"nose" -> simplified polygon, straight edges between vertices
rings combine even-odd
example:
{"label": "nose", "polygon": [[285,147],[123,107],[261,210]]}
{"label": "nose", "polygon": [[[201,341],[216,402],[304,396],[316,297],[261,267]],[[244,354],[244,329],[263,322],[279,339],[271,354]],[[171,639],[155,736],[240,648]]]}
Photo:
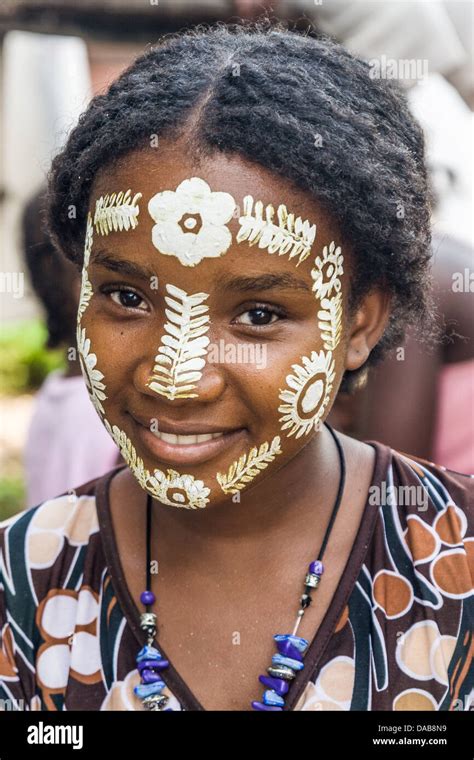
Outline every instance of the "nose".
{"label": "nose", "polygon": [[181,355],[172,356],[166,350],[166,346],[161,345],[154,357],[145,359],[136,369],[134,383],[137,390],[146,395],[162,401],[172,407],[180,407],[195,403],[211,403],[217,400],[223,393],[226,386],[225,374],[220,365],[207,361],[207,347],[210,339],[206,338],[192,348],[194,355],[185,352]]}

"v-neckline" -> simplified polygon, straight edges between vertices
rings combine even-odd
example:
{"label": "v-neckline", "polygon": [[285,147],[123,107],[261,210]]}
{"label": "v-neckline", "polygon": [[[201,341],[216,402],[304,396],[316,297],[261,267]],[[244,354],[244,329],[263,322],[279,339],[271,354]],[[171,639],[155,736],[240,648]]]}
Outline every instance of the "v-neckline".
{"label": "v-neckline", "polygon": [[[309,645],[304,658],[304,668],[298,672],[291,683],[285,699],[284,711],[292,711],[315,671],[321,659],[352,592],[366,556],[377,519],[378,511],[370,501],[368,493],[357,533],[342,574],[340,582],[335,591],[322,621]],[[108,570],[119,605],[138,643],[138,649],[146,643],[139,623],[141,612],[134,601],[127,585],[123,568],[118,552],[111,514],[109,496],[111,479],[127,465],[122,465],[110,471],[97,481],[96,494],[96,504],[101,538]],[[170,664],[162,674],[164,682],[185,711],[207,711],[178,672],[157,637],[154,643]],[[375,458],[370,487],[380,486],[388,468],[391,456],[391,448],[377,441],[364,441],[375,449]],[[255,700],[259,699],[258,683],[256,687]],[[264,672],[265,663],[261,664]]]}

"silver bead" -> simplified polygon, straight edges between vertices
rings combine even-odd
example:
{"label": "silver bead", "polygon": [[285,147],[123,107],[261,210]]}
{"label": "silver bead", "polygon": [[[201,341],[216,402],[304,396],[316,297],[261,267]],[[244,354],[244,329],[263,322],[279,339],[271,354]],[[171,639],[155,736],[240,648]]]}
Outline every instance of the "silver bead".
{"label": "silver bead", "polygon": [[315,589],[318,585],[320,581],[320,576],[313,574],[307,573],[305,581],[305,585],[310,587]]}
{"label": "silver bead", "polygon": [[272,665],[266,669],[270,676],[281,679],[287,680],[289,681],[295,678],[295,672],[290,668],[286,666],[280,665]]}
{"label": "silver bead", "polygon": [[156,634],[156,625],[157,617],[155,613],[146,612],[141,614],[140,619],[140,628],[146,632],[149,644],[153,640]]}
{"label": "silver bead", "polygon": [[144,698],[142,701],[146,709],[150,711],[159,711],[163,709],[166,705],[169,700],[169,696],[155,694]]}

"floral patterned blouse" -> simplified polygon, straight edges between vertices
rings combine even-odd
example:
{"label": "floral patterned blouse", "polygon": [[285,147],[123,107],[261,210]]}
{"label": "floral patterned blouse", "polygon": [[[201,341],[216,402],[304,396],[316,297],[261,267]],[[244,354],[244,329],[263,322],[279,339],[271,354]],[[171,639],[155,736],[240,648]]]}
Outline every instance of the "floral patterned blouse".
{"label": "floral patterned blouse", "polygon": [[[323,621],[305,653],[305,666],[295,677],[286,696],[285,710],[468,710],[474,695],[474,591],[474,542],[473,529],[474,475],[463,475],[370,441],[376,452],[376,461],[363,517],[342,578]],[[0,708],[33,710],[145,710],[132,688],[140,681],[134,660],[145,639],[139,625],[139,611],[125,584],[112,527],[108,498],[109,483],[120,467],[68,494],[49,500],[0,524]],[[162,693],[169,697],[167,708],[182,710],[205,710],[171,663],[162,674],[166,686]],[[407,498],[412,490],[418,488],[418,498]],[[256,700],[262,688],[257,682]]]}

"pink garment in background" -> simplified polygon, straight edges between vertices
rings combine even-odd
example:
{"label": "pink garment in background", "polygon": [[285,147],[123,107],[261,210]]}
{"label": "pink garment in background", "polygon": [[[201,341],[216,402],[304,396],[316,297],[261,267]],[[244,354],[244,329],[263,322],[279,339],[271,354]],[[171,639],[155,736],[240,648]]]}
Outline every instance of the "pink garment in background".
{"label": "pink garment in background", "polygon": [[440,375],[438,397],[438,418],[435,436],[433,459],[436,463],[458,472],[466,474],[474,474],[474,360],[470,360],[452,364],[444,365]]}
{"label": "pink garment in background", "polygon": [[59,371],[54,371],[47,377],[36,397],[36,404],[28,433],[24,456],[27,492],[27,508],[65,492],[105,473],[117,464],[119,454],[118,449],[102,424],[91,402],[82,376],[66,377]]}

